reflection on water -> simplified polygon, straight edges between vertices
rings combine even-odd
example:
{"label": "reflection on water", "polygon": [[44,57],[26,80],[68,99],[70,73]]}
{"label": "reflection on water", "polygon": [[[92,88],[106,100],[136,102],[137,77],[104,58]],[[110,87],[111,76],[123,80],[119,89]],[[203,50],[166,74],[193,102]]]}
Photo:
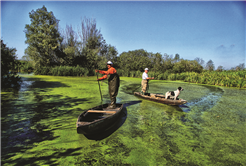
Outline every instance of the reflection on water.
{"label": "reflection on water", "polygon": [[31,104],[25,105],[25,100],[31,96],[25,92],[28,88],[34,81],[23,80],[19,91],[15,91],[12,93],[16,96],[13,98],[4,100],[1,106],[1,131],[2,153],[2,159],[6,159],[12,156],[12,152],[16,153],[28,148],[28,145],[45,140],[51,140],[57,138],[49,131],[43,131],[48,128],[48,125],[42,125],[37,122],[40,120],[34,120],[33,117],[35,117],[35,109],[31,109]]}
{"label": "reflection on water", "polygon": [[[191,111],[196,116],[193,116],[193,118],[194,122],[198,123],[198,124],[203,121],[201,117],[204,111],[205,112],[209,110],[216,105],[216,104],[222,96],[224,92],[223,91],[223,90],[217,87],[208,86],[202,85],[205,87],[209,89],[209,93],[207,95],[197,99],[192,99],[194,100],[189,101],[185,104],[180,106],[180,107],[183,111],[187,113]],[[187,120],[187,118],[183,117],[180,119],[184,122],[188,121]]]}
{"label": "reflection on water", "polygon": [[[223,94],[223,90],[217,87],[204,85],[200,85],[208,89],[209,93],[205,94],[207,95],[201,98],[193,99],[194,100],[189,100],[187,104],[184,104],[189,107],[195,105],[202,105],[211,106],[209,107],[205,107],[203,110],[213,107],[219,99]],[[129,84],[122,87],[124,93],[132,95],[136,91],[141,91],[141,85],[137,84],[133,83],[135,84]],[[155,91],[152,93],[161,94],[165,94],[160,92],[164,92],[167,90],[162,90],[166,88],[161,87],[161,86],[160,82],[158,86],[157,82],[156,84],[150,86],[152,86],[152,91]],[[188,89],[190,94],[195,93],[199,93],[199,91],[197,92],[193,92],[192,89]],[[182,111],[188,112],[189,111],[185,110]],[[182,109],[185,106],[181,106]],[[182,93],[184,93],[183,91]],[[178,84],[177,85],[178,87]],[[184,98],[185,100],[185,97]]]}
{"label": "reflection on water", "polygon": [[[183,91],[180,98],[186,99],[188,103],[177,106],[171,106],[137,98],[133,93],[140,84],[136,84],[137,81],[130,83],[126,81],[122,85],[119,93],[117,97],[117,102],[123,103],[127,110],[126,110],[115,124],[101,132],[101,134],[86,136],[77,134],[75,124],[78,114],[83,111],[81,107],[90,108],[96,104],[100,103],[100,97],[93,94],[83,98],[76,98],[79,93],[68,95],[63,92],[78,91],[78,87],[90,94],[91,89],[87,91],[83,88],[91,88],[87,87],[79,86],[83,80],[89,80],[83,82],[86,86],[91,78],[76,78],[79,84],[67,83],[72,79],[64,83],[64,78],[55,77],[56,82],[48,82],[38,79],[25,79],[24,85],[15,98],[8,101],[6,95],[4,98],[4,104],[2,106],[2,153],[3,165],[100,165],[195,165],[245,165],[243,158],[245,151],[245,109],[244,100],[236,97],[240,91],[233,89],[223,91],[219,88],[210,86],[201,86],[193,84],[181,84],[185,91]],[[168,90],[174,90],[180,83],[161,83],[161,81],[151,85],[151,93],[163,93]],[[107,86],[103,86],[104,102],[109,100]],[[62,87],[63,93],[54,90],[49,94],[50,88]],[[245,97],[246,91],[244,91],[239,94]],[[94,100],[97,96],[98,103]],[[123,78],[127,80],[131,80],[131,78]],[[71,86],[76,88],[66,88]]]}
{"label": "reflection on water", "polygon": [[[138,104],[142,102],[141,100],[137,100],[135,101],[127,101],[123,102],[124,105],[123,110],[120,116],[115,123],[110,126],[111,127],[105,128],[98,133],[96,134],[90,135],[86,135],[85,134],[86,138],[93,140],[100,140],[104,139],[108,137],[121,127],[123,125],[127,118],[127,108],[125,108],[133,105]],[[120,102],[122,99],[119,98],[117,101]]]}
{"label": "reflection on water", "polygon": [[[201,98],[190,101],[186,104],[188,107],[197,106],[199,105],[199,110],[201,111],[205,111],[213,107],[218,101],[222,96],[223,94],[223,90],[217,87],[208,86],[202,85],[204,86],[210,90],[210,93],[209,93],[205,96]],[[186,110],[185,112],[187,112]]]}
{"label": "reflection on water", "polygon": [[[54,136],[52,131],[48,130],[51,124],[46,124],[40,123],[42,119],[52,118],[56,118],[69,113],[65,108],[69,108],[73,105],[79,104],[88,100],[84,99],[81,99],[66,97],[65,98],[61,95],[45,95],[40,93],[48,90],[46,89],[52,87],[67,86],[57,82],[46,82],[39,79],[29,78],[22,78],[23,80],[19,91],[14,91],[11,93],[3,95],[1,94],[2,99],[1,108],[1,135],[2,149],[5,153],[1,156],[3,160],[11,157],[11,153],[16,153],[28,148],[29,145],[47,140],[53,140],[59,137],[58,136]],[[56,126],[59,127],[59,123],[52,125],[52,127]],[[52,101],[47,101],[47,99],[52,99]]]}
{"label": "reflection on water", "polygon": [[[211,86],[201,85],[208,91],[204,97],[198,98],[190,100],[185,104],[174,106],[166,107],[164,106],[160,108],[156,107],[159,104],[153,104],[156,102],[152,102],[153,108],[152,107],[153,110],[158,109],[163,109],[163,111],[167,114],[172,115],[168,117],[170,117],[174,115],[174,110],[179,112],[181,113],[182,112],[187,113],[191,111],[195,111],[197,116],[200,116],[202,112],[203,112],[212,108],[219,100],[222,96],[223,94],[223,90],[217,87]],[[131,84],[123,86],[123,92],[125,92],[127,94],[133,95],[134,92],[140,90],[140,88],[139,84]],[[154,93],[158,93],[162,89],[161,84],[156,84],[154,87],[152,83],[152,90],[156,90],[155,91]],[[180,115],[180,120],[184,122],[188,121],[187,120],[185,117],[185,114]],[[193,92],[192,89],[189,89],[189,94],[198,93],[200,92]]]}
{"label": "reflection on water", "polygon": [[21,85],[20,90],[21,91],[25,91],[29,88],[28,87],[32,85],[35,81],[25,80],[24,79]]}

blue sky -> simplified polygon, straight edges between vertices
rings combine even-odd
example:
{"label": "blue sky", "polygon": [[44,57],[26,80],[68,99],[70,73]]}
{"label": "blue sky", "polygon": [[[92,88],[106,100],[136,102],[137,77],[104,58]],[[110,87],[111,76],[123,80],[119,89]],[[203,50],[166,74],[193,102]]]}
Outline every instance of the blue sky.
{"label": "blue sky", "polygon": [[220,1],[216,2],[210,1],[175,1],[171,2],[165,1],[126,1],[122,2],[116,1],[106,1],[102,2],[98,1],[55,1],[51,2],[47,1],[1,1],[1,38],[8,47],[16,48],[19,59],[24,55],[24,50],[27,48],[24,30],[26,24],[30,24],[29,12],[36,10],[44,5],[48,11],[52,11],[57,19],[60,20],[59,27],[64,29],[66,25],[72,25],[76,31],[81,22],[81,19],[85,17],[90,18],[95,18],[97,23],[97,28],[100,29],[106,43],[116,47],[119,54],[123,52],[139,49],[143,49],[148,52],[172,55],[179,54],[182,59],[194,60],[197,57],[202,58],[205,62],[212,60],[216,68],[221,64],[226,70],[245,62],[246,28],[246,10],[245,12],[246,2],[242,1],[235,2],[233,1]]}

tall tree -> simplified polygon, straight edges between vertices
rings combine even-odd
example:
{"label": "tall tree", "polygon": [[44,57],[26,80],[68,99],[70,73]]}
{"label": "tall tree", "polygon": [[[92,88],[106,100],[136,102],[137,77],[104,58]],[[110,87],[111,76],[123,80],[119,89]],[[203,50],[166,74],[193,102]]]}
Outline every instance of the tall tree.
{"label": "tall tree", "polygon": [[100,65],[97,67],[101,68],[105,68],[105,66],[106,62],[110,60],[111,61],[113,62],[114,66],[114,67],[118,68],[119,67],[118,65],[118,61],[117,57],[118,53],[117,49],[113,46],[109,44],[110,45],[104,44],[103,44],[100,51],[99,55],[101,58],[101,59],[98,65]]}
{"label": "tall tree", "polygon": [[179,54],[175,54],[174,61],[174,63],[178,62],[180,59],[180,55]]}
{"label": "tall tree", "polygon": [[118,59],[119,65],[120,68],[125,70],[126,71],[139,71],[137,70],[144,71],[145,67],[152,68],[151,59],[150,60],[151,54],[146,51],[142,49],[140,49],[138,50],[130,51],[121,53]]}
{"label": "tall tree", "polygon": [[70,26],[68,25],[66,25],[66,27],[63,33],[63,40],[64,38],[63,42],[65,46],[75,47],[77,45],[78,41],[78,36],[76,32],[74,30],[71,24]]}
{"label": "tall tree", "polygon": [[169,54],[164,53],[163,57],[164,63],[164,70],[167,71],[165,70],[170,70],[171,71],[174,65],[173,60],[173,56],[171,55],[167,55]]}
{"label": "tall tree", "polygon": [[240,64],[237,66],[236,66],[235,70],[238,70],[236,71],[241,70],[245,69],[245,65],[246,64],[242,63]]}
{"label": "tall tree", "polygon": [[62,34],[63,38],[63,41],[60,48],[61,48],[61,52],[63,56],[58,56],[62,58],[61,62],[62,62],[63,65],[76,66],[78,61],[78,57],[80,56],[79,47],[80,42],[78,40],[78,36],[76,32],[74,30],[72,26],[73,25],[66,25],[65,31],[64,29]]}
{"label": "tall tree", "polygon": [[162,55],[159,53],[153,54],[152,52],[151,57],[151,61],[153,68],[152,70],[156,72],[164,72],[164,62],[162,58]]}
{"label": "tall tree", "polygon": [[20,78],[15,74],[17,73],[13,72],[14,71],[18,64],[17,63],[16,51],[18,51],[14,48],[10,48],[5,45],[2,39],[1,42],[1,87],[4,88],[15,87],[19,87],[19,85],[18,81],[20,81]]}
{"label": "tall tree", "polygon": [[84,63],[84,66],[88,68],[89,69],[93,69],[98,68],[98,64],[100,60],[99,51],[100,53],[101,46],[100,48],[101,44],[102,43],[100,43],[98,38],[96,37],[92,37],[88,39],[86,44],[84,48],[83,46],[82,54],[86,59],[85,58],[86,63]]}
{"label": "tall tree", "polygon": [[43,7],[36,10],[36,11],[32,10],[29,14],[30,20],[31,20],[31,24],[26,24],[25,29],[26,36],[26,40],[25,42],[29,45],[26,51],[30,57],[34,60],[36,64],[35,65],[36,67],[45,66],[51,66],[55,64],[59,64],[59,57],[57,57],[56,52],[55,50],[59,48],[59,43],[61,43],[62,39],[58,30],[58,26],[59,20],[57,20],[53,13],[54,12],[48,12],[46,7],[44,5]]}
{"label": "tall tree", "polygon": [[224,67],[220,65],[221,66],[218,66],[216,71],[221,72],[225,69],[222,68]]}
{"label": "tall tree", "polygon": [[115,53],[111,48],[111,46],[108,46],[101,33],[97,28],[95,19],[89,19],[85,17],[85,18],[81,20],[81,26],[79,29],[79,35],[81,42],[82,56],[80,57],[84,58],[82,62],[81,63],[86,67],[90,69],[95,68],[101,67],[102,61],[104,62],[107,61],[111,53],[115,54]]}
{"label": "tall tree", "polygon": [[203,67],[195,60],[187,60],[181,59],[180,61],[174,64],[173,68],[173,72],[177,73],[188,72],[194,72],[201,73],[203,69]]}
{"label": "tall tree", "polygon": [[96,40],[100,43],[104,42],[103,41],[103,38],[101,33],[100,30],[97,29],[96,24],[96,20],[91,18],[90,19],[85,17],[83,18],[85,19],[81,19],[81,27],[78,28],[79,32],[79,36],[82,43],[82,47],[83,49],[86,45],[89,39],[91,40],[93,40],[91,39]]}
{"label": "tall tree", "polygon": [[209,60],[206,65],[206,69],[210,71],[213,71],[215,67],[214,68],[214,64],[212,60]]}
{"label": "tall tree", "polygon": [[204,63],[205,63],[203,59],[201,58],[197,58],[199,57],[195,58],[195,62],[196,60],[200,65],[204,67]]}
{"label": "tall tree", "polygon": [[2,39],[1,42],[1,76],[3,77],[9,74],[9,71],[14,69],[15,68],[16,52],[17,50],[14,48],[10,48],[6,46],[6,43],[5,45]]}

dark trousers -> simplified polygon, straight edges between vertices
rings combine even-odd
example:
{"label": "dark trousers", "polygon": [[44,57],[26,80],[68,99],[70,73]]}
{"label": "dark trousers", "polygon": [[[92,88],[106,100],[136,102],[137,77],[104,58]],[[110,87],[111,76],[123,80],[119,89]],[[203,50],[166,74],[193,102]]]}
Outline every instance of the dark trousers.
{"label": "dark trousers", "polygon": [[111,105],[115,105],[116,103],[116,96],[117,96],[120,84],[120,82],[118,74],[113,74],[112,76],[111,74],[108,80],[108,85],[111,102]]}

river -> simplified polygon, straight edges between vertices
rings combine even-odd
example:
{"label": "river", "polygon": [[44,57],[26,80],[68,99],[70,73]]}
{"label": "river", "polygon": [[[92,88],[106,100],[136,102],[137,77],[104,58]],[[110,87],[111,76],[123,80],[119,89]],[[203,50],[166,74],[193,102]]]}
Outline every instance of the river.
{"label": "river", "polygon": [[[23,82],[19,91],[1,92],[1,135],[2,147],[1,161],[2,165],[142,165],[246,165],[246,151],[245,130],[246,106],[245,102],[246,90],[242,89],[192,84],[174,81],[162,81],[156,80],[150,81],[149,93],[164,93],[170,90],[176,90],[180,85],[185,90],[181,92],[180,97],[188,101],[186,104],[178,106],[170,106],[141,99],[133,95],[133,91],[140,91],[140,85],[141,79],[122,77],[117,102],[125,104],[126,111],[112,128],[103,134],[90,137],[81,134],[77,134],[75,125],[77,118],[80,113],[101,103],[100,93],[95,77],[63,77],[22,75]],[[109,102],[106,80],[101,85],[104,103]]]}

